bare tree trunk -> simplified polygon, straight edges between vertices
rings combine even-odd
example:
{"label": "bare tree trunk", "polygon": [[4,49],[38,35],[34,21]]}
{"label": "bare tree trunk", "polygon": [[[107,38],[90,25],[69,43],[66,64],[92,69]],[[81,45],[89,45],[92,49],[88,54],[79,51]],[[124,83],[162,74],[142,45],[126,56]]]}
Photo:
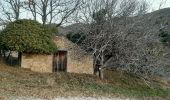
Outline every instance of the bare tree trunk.
{"label": "bare tree trunk", "polygon": [[102,81],[104,78],[104,72],[103,74],[104,70],[101,66],[99,69],[99,76]]}
{"label": "bare tree trunk", "polygon": [[20,52],[18,52],[18,65],[21,66],[22,57],[22,53]]}
{"label": "bare tree trunk", "polygon": [[6,56],[5,60],[8,61],[11,55],[11,51],[9,51],[9,53],[7,57]]}
{"label": "bare tree trunk", "polygon": [[35,0],[30,0],[29,2],[28,0],[28,5],[29,9],[31,12],[35,21],[37,20],[37,13],[36,8],[36,4]]}
{"label": "bare tree trunk", "polygon": [[52,0],[50,2],[50,11],[51,9],[50,14],[50,20],[49,24],[53,23],[52,22],[53,16],[53,4]]}
{"label": "bare tree trunk", "polygon": [[15,15],[15,20],[18,20],[20,15],[20,11],[21,1],[19,0],[8,0],[10,1],[5,1],[8,2],[10,4]]}
{"label": "bare tree trunk", "polygon": [[48,7],[47,3],[48,5],[48,0],[43,0],[45,1],[41,0],[42,4],[42,19],[43,25],[46,24],[47,18],[47,5]]}
{"label": "bare tree trunk", "polygon": [[2,59],[3,55],[3,50],[0,50],[0,56]]}
{"label": "bare tree trunk", "polygon": [[5,50],[2,50],[3,55],[4,59],[6,57]]}

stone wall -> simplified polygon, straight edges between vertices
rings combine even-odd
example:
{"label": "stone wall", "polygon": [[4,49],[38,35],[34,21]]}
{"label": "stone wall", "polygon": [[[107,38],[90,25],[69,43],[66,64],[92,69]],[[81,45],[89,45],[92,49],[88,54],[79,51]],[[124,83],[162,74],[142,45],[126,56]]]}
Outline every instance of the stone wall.
{"label": "stone wall", "polygon": [[[93,60],[92,56],[87,53],[83,50],[77,45],[73,43],[64,37],[61,36],[59,37],[54,38],[54,41],[59,48],[59,50],[63,50],[67,51],[67,72],[74,73],[80,73],[93,74]],[[22,54],[22,58],[21,65],[22,68],[28,68],[32,70],[32,71],[41,72],[52,72],[53,66],[53,55],[33,54]]]}
{"label": "stone wall", "polygon": [[73,43],[64,37],[60,36],[61,37],[56,37],[54,40],[54,41],[61,51],[62,50],[68,51],[67,56],[67,72],[76,73],[80,73],[93,74],[94,70],[93,72],[93,60],[92,56],[87,53],[83,50],[77,45]]}
{"label": "stone wall", "polygon": [[52,72],[52,65],[53,57],[52,55],[48,55],[44,54],[45,55],[41,54],[22,54],[21,67],[23,68],[27,68],[33,70],[31,71],[40,72]]}
{"label": "stone wall", "polygon": [[67,68],[67,72],[80,73],[93,74],[93,59],[92,61],[91,57],[87,56],[83,56],[78,59],[75,59],[71,56],[69,56],[73,54],[70,52],[68,52],[68,59]]}

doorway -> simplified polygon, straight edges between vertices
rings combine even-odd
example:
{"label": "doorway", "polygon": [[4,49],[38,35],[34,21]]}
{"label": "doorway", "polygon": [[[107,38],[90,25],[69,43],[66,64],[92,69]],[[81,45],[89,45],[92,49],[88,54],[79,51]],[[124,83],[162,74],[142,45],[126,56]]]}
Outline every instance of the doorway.
{"label": "doorway", "polygon": [[67,68],[67,51],[59,51],[55,53],[54,52],[53,61],[53,72],[66,72]]}

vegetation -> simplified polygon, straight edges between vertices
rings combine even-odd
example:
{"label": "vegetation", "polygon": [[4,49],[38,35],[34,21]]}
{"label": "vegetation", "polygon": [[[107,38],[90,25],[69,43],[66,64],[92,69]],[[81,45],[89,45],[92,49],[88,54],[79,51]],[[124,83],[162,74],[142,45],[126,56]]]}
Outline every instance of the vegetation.
{"label": "vegetation", "polygon": [[168,30],[164,29],[160,29],[160,34],[159,35],[161,38],[161,42],[164,44],[169,46],[170,42],[170,35]]}
{"label": "vegetation", "polygon": [[156,97],[161,98],[167,98],[168,100],[169,93],[170,93],[168,89],[163,89],[160,87],[153,86],[152,88],[146,85],[142,80],[137,77],[124,72],[114,71],[110,72],[108,71],[104,73],[110,75],[105,79],[107,80],[101,80],[97,77],[93,75],[80,74],[66,73],[55,73],[51,74],[45,73],[47,74],[38,73],[27,70],[26,69],[14,68],[8,66],[3,63],[0,63],[0,96],[8,96],[6,95],[13,96],[27,96],[43,98],[47,98],[59,96],[97,96],[95,97],[101,96],[105,96],[112,97],[117,96],[131,98],[143,98],[145,97],[152,98]]}
{"label": "vegetation", "polygon": [[40,53],[50,53],[57,50],[57,48],[55,44],[53,43],[52,38],[52,32],[54,32],[57,30],[51,30],[53,29],[49,26],[45,26],[41,24],[36,21],[24,19],[20,20],[19,20],[9,23],[6,27],[0,34],[0,45],[1,49],[10,50],[21,52],[25,52]]}
{"label": "vegetation", "polygon": [[[128,71],[130,73],[134,73],[139,76],[146,78],[150,78],[150,76],[159,75],[169,77],[170,69],[166,66],[169,66],[169,62],[167,62],[170,57],[167,58],[169,54],[168,49],[167,51],[160,41],[159,42],[158,33],[160,28],[167,26],[169,19],[169,12],[170,10],[166,9],[146,14],[147,8],[146,2],[140,5],[138,0],[122,0],[121,4],[119,5],[118,1],[109,0],[103,3],[102,0],[96,0],[89,2],[89,6],[85,7],[80,13],[80,16],[75,18],[80,17],[79,22],[77,22],[78,19],[76,19],[76,23],[82,23],[81,25],[77,26],[77,28],[75,24],[69,26],[70,30],[74,30],[79,29],[84,33],[86,38],[81,45],[87,52],[88,50],[93,54],[95,69],[99,70],[99,67],[111,67],[115,69],[120,69]],[[167,37],[162,40],[167,42]],[[159,23],[155,23],[158,19]],[[165,57],[164,53],[166,54],[166,59]],[[82,18],[81,14],[84,15]],[[71,29],[74,27],[76,29]],[[115,9],[120,8],[122,9]]]}
{"label": "vegetation", "polygon": [[79,44],[79,45],[82,44],[83,40],[84,42],[85,37],[83,33],[79,33],[69,32],[66,36],[68,39],[74,43]]}
{"label": "vegetation", "polygon": [[94,12],[92,17],[96,22],[97,24],[101,24],[105,21],[107,12],[105,9],[101,9],[97,12]]}
{"label": "vegetation", "polygon": [[[83,27],[75,27],[77,32],[78,28],[84,35],[73,32],[67,35],[68,38],[75,43],[80,43],[82,47],[93,54],[95,69],[104,69],[104,67],[112,67],[112,69],[121,70],[124,71],[114,71],[108,72],[108,70],[104,71],[100,70],[100,76],[108,76],[102,81],[92,75],[83,75],[68,73],[41,74],[21,69],[11,68],[3,64],[0,65],[0,94],[4,95],[31,96],[37,96],[42,97],[46,96],[67,95],[82,95],[91,96],[95,95],[99,96],[103,95],[107,95],[111,96],[116,94],[131,97],[142,97],[146,96],[150,97],[154,96],[170,99],[170,90],[162,89],[160,84],[153,82],[156,86],[152,84],[146,85],[146,78],[152,83],[152,76],[162,76],[168,81],[170,74],[169,60],[170,56],[169,48],[165,48],[160,42],[158,37],[159,29],[163,27],[169,26],[169,16],[170,9],[166,9],[147,14],[146,13],[150,11],[149,6],[145,0],[70,0],[30,0],[26,1],[20,0],[0,0],[0,11],[2,12],[0,18],[0,24],[4,25],[8,24],[4,30],[0,34],[0,50],[3,49],[2,53],[3,58],[9,52],[4,52],[14,50],[19,52],[19,58],[21,58],[21,52],[44,53],[50,53],[57,50],[57,48],[52,41],[53,32],[57,34],[57,28],[50,26],[54,22],[56,27],[64,23],[69,26],[70,22],[77,23],[82,23]],[[169,45],[170,39],[169,31],[161,30],[160,36],[162,44]],[[31,13],[29,17],[34,19],[34,21],[25,19],[17,20],[21,18],[25,18],[25,16],[19,16],[27,13]],[[37,19],[41,21],[43,25],[37,22]],[[126,72],[132,73],[136,75],[130,75]],[[135,76],[142,76],[140,78]],[[107,75],[101,75],[102,73]],[[167,82],[168,86],[170,82]],[[10,52],[8,57],[9,59]]]}

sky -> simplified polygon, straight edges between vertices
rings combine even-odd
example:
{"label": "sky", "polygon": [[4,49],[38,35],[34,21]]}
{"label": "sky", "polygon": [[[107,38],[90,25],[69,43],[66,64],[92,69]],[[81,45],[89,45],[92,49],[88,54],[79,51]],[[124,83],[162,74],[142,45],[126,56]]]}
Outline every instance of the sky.
{"label": "sky", "polygon": [[[147,1],[149,3],[150,9],[149,12],[151,12],[159,9],[166,8],[170,7],[170,0],[144,0]],[[29,19],[29,18],[32,18],[32,17],[30,17],[30,13],[23,13],[21,16],[24,16],[24,17]],[[162,1],[162,6],[161,7],[159,7]],[[21,1],[24,1],[24,0],[21,0]],[[41,19],[41,18],[38,18]],[[1,1],[1,0],[0,0]],[[2,1],[3,1],[3,0]],[[1,16],[1,15],[0,16]]]}
{"label": "sky", "polygon": [[170,0],[146,0],[151,6],[151,11],[153,11],[158,10],[161,3],[161,1],[162,3],[163,1],[162,6],[161,8],[165,8],[170,7]]}

